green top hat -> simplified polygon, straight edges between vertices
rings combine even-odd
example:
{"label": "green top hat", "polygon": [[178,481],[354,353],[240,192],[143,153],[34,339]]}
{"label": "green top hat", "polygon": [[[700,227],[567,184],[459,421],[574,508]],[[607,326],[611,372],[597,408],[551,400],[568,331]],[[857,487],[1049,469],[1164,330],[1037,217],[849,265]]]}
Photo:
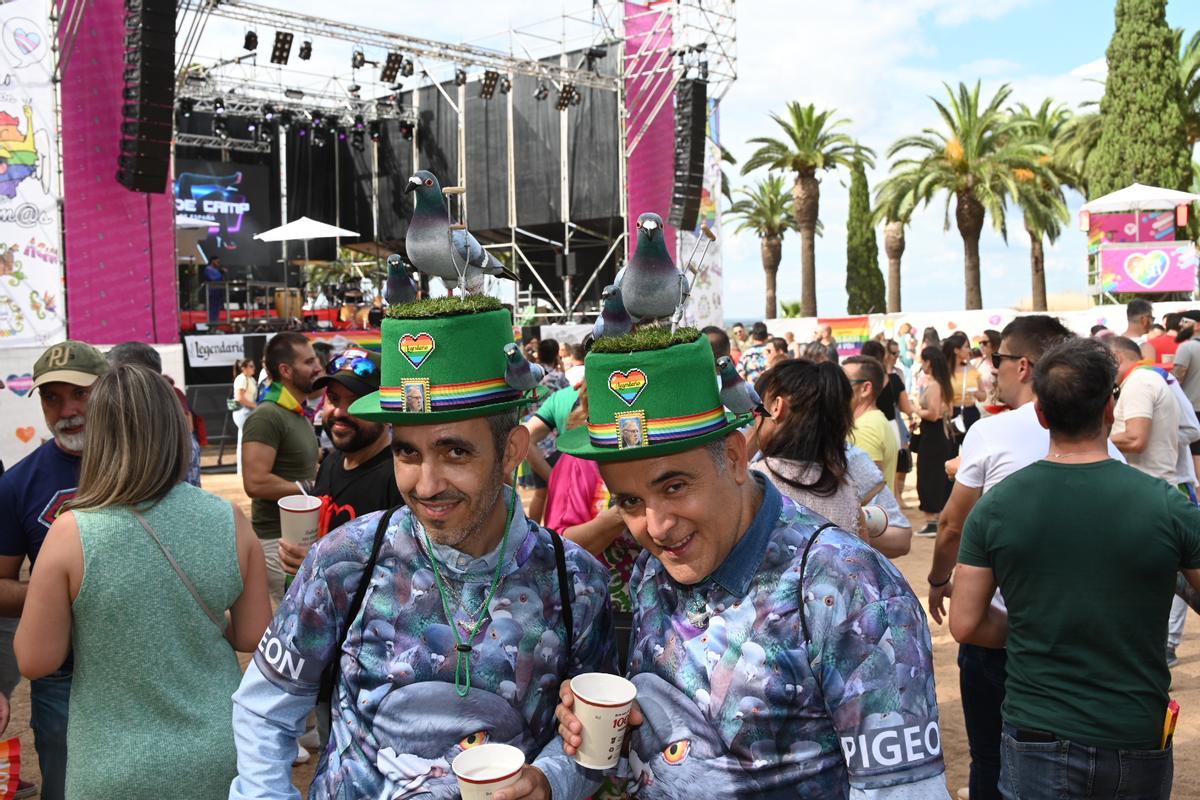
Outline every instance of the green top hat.
{"label": "green top hat", "polygon": [[535,391],[515,389],[507,383],[505,345],[513,341],[512,316],[495,298],[483,295],[470,295],[464,298],[436,298],[388,308],[382,324],[380,389],[353,402],[349,414],[366,420],[404,425],[426,425],[486,416],[512,409],[535,400]]}
{"label": "green top hat", "polygon": [[618,337],[598,339],[584,361],[589,415],[587,424],[558,435],[557,449],[580,458],[601,461],[637,460],[685,451],[719,438],[749,423],[753,415],[736,415],[725,411],[721,402],[713,352],[707,338],[694,329],[682,329],[673,334],[665,329],[653,328]]}

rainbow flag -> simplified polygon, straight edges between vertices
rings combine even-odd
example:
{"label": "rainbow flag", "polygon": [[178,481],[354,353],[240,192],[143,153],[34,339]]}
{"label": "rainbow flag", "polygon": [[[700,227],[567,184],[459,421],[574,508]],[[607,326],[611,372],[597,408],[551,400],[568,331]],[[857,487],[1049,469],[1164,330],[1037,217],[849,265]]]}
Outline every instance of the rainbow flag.
{"label": "rainbow flag", "polygon": [[[367,349],[377,352],[381,352],[381,333],[377,330],[364,330],[358,331],[348,330],[346,331],[326,331],[306,332],[305,336],[314,342],[319,341],[328,342],[336,346],[348,340],[361,349]],[[345,348],[338,347],[338,352]]]}
{"label": "rainbow flag", "polygon": [[21,747],[19,738],[14,737],[5,741],[0,741],[0,800],[9,800],[15,796],[20,777]]}
{"label": "rainbow flag", "polygon": [[862,346],[870,337],[870,331],[869,316],[865,315],[847,317],[831,318],[818,318],[818,325],[829,325],[832,330],[832,335],[837,343],[839,359],[860,354]]}

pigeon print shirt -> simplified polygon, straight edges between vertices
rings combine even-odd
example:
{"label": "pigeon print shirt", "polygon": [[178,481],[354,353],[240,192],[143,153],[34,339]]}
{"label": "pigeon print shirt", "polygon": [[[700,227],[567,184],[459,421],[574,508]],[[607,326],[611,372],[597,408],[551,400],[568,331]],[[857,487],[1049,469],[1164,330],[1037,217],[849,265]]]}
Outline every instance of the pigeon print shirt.
{"label": "pigeon print shirt", "polygon": [[[832,526],[820,531],[803,567],[805,548],[825,520],[793,502],[764,480],[764,499],[759,514],[724,564],[708,580],[693,586],[677,584],[648,552],[640,556],[631,584],[635,606],[629,670],[646,723],[632,731],[627,792],[638,798],[848,798],[853,788],[857,797],[945,797],[940,733],[930,636],[922,608],[904,578],[888,561],[860,539]],[[811,637],[806,643],[802,615]]]}
{"label": "pigeon print shirt", "polygon": [[[565,663],[564,628],[554,549],[549,532],[526,519],[516,502],[499,584],[469,655],[471,688],[464,698],[455,692],[456,641],[446,619],[421,527],[407,508],[396,512],[390,523],[358,617],[352,623],[339,653],[333,651],[368,558],[381,512],[365,515],[332,532],[315,545],[260,643],[253,665],[277,693],[307,697],[310,710],[325,668],[336,654],[341,668],[331,703],[332,731],[309,793],[313,798],[457,798],[459,790],[449,765],[461,751],[492,741],[522,748],[530,762],[554,749],[565,773],[574,769],[573,761],[561,753],[554,715],[561,678],[590,671],[616,672],[606,570],[583,549],[564,541],[574,626],[572,663]],[[443,581],[464,643],[472,620],[462,613],[483,606],[501,552],[478,559],[435,544]]]}

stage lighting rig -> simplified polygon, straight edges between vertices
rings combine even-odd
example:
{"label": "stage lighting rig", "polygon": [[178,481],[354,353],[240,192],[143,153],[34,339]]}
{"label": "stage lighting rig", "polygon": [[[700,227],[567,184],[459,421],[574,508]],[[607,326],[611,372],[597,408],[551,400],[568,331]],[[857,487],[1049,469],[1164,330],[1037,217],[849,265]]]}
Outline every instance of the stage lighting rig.
{"label": "stage lighting rig", "polygon": [[313,109],[315,110],[310,111],[310,117],[313,128],[321,128],[324,122],[324,116],[322,111]]}
{"label": "stage lighting rig", "polygon": [[404,64],[404,58],[399,52],[388,52],[384,65],[381,71],[380,81],[384,83],[394,83]]}
{"label": "stage lighting rig", "polygon": [[268,103],[263,105],[262,109],[263,119],[267,122],[271,122],[275,119],[276,111],[274,104]]}
{"label": "stage lighting rig", "polygon": [[345,141],[348,135],[346,129],[339,125],[336,130],[337,136],[338,141]]}
{"label": "stage lighting rig", "polygon": [[365,123],[364,118],[362,114],[356,114],[354,118],[354,130],[359,131],[363,131],[365,128]]}
{"label": "stage lighting rig", "polygon": [[181,98],[179,102],[180,111],[183,118],[189,118],[194,110],[195,102],[192,98]]}
{"label": "stage lighting rig", "polygon": [[482,99],[489,100],[493,97],[495,91],[499,80],[499,73],[493,70],[485,70],[483,77],[479,95]]}
{"label": "stage lighting rig", "polygon": [[572,83],[564,83],[560,91],[557,99],[555,108],[559,111],[565,111],[569,105],[573,104],[573,99],[577,93],[576,86]]}
{"label": "stage lighting rig", "polygon": [[223,118],[214,118],[212,122],[212,129],[213,135],[223,140],[228,139],[229,135],[227,123]]}
{"label": "stage lighting rig", "polygon": [[258,123],[253,119],[249,119],[247,122],[247,132],[253,135],[257,131],[258,127]]}
{"label": "stage lighting rig", "polygon": [[366,61],[364,52],[357,49],[353,51],[351,64],[353,69],[360,69],[365,65]]}
{"label": "stage lighting rig", "polygon": [[312,53],[312,43],[308,40],[304,40],[299,48],[298,55],[301,60],[310,60]]}
{"label": "stage lighting rig", "polygon": [[460,67],[455,69],[455,76],[454,81],[456,86],[462,86],[466,84],[467,80],[467,75],[466,70]]}
{"label": "stage lighting rig", "polygon": [[275,131],[275,126],[269,123],[265,123],[259,127],[259,139],[264,142],[269,142],[273,139]]}
{"label": "stage lighting rig", "polygon": [[258,38],[256,33],[254,30],[250,30],[245,33],[243,48],[248,51],[253,51],[257,49],[258,43]]}
{"label": "stage lighting rig", "polygon": [[303,99],[305,93],[301,90],[292,88],[287,88],[284,92],[285,97],[296,100]]}
{"label": "stage lighting rig", "polygon": [[274,64],[286,65],[290,58],[290,54],[293,43],[294,35],[289,32],[276,31],[274,37],[274,43],[270,60]]}
{"label": "stage lighting rig", "polygon": [[400,74],[403,77],[411,77],[414,73],[414,61],[410,58],[404,59]]}
{"label": "stage lighting rig", "polygon": [[381,122],[378,120],[371,120],[368,126],[368,132],[372,142],[379,142],[381,139],[382,131]]}
{"label": "stage lighting rig", "polygon": [[585,52],[585,61],[586,69],[595,73],[596,61],[607,57],[607,47],[598,46],[588,48]]}
{"label": "stage lighting rig", "polygon": [[507,75],[506,77],[501,78],[498,85],[499,92],[503,95],[507,95],[510,91],[512,87],[512,81]]}
{"label": "stage lighting rig", "polygon": [[365,150],[365,136],[363,130],[356,130],[352,132],[351,145],[355,150],[361,152]]}
{"label": "stage lighting rig", "polygon": [[285,127],[291,127],[295,120],[295,114],[290,110],[285,109],[280,113],[279,118],[280,124]]}
{"label": "stage lighting rig", "polygon": [[534,93],[535,100],[539,101],[543,101],[547,99],[549,95],[549,88],[543,83],[539,81]]}
{"label": "stage lighting rig", "polygon": [[310,131],[310,127],[308,123],[300,120],[296,125],[297,136],[301,138],[307,137]]}
{"label": "stage lighting rig", "polygon": [[219,97],[214,99],[213,103],[214,111],[214,115],[223,116],[226,110],[224,99]]}
{"label": "stage lighting rig", "polygon": [[407,141],[411,141],[414,134],[414,126],[412,122],[403,119],[399,124],[399,131],[402,138]]}

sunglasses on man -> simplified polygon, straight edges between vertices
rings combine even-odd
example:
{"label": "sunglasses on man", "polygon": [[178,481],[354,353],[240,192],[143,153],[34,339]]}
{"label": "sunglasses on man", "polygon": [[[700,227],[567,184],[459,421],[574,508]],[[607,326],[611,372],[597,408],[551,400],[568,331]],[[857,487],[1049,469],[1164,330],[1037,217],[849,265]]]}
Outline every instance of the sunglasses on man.
{"label": "sunglasses on man", "polygon": [[[999,369],[1004,359],[1018,360],[1025,357],[1021,355],[1003,354],[996,352],[991,355],[991,361],[994,369]],[[1034,362],[1030,361],[1030,366],[1032,366]]]}

